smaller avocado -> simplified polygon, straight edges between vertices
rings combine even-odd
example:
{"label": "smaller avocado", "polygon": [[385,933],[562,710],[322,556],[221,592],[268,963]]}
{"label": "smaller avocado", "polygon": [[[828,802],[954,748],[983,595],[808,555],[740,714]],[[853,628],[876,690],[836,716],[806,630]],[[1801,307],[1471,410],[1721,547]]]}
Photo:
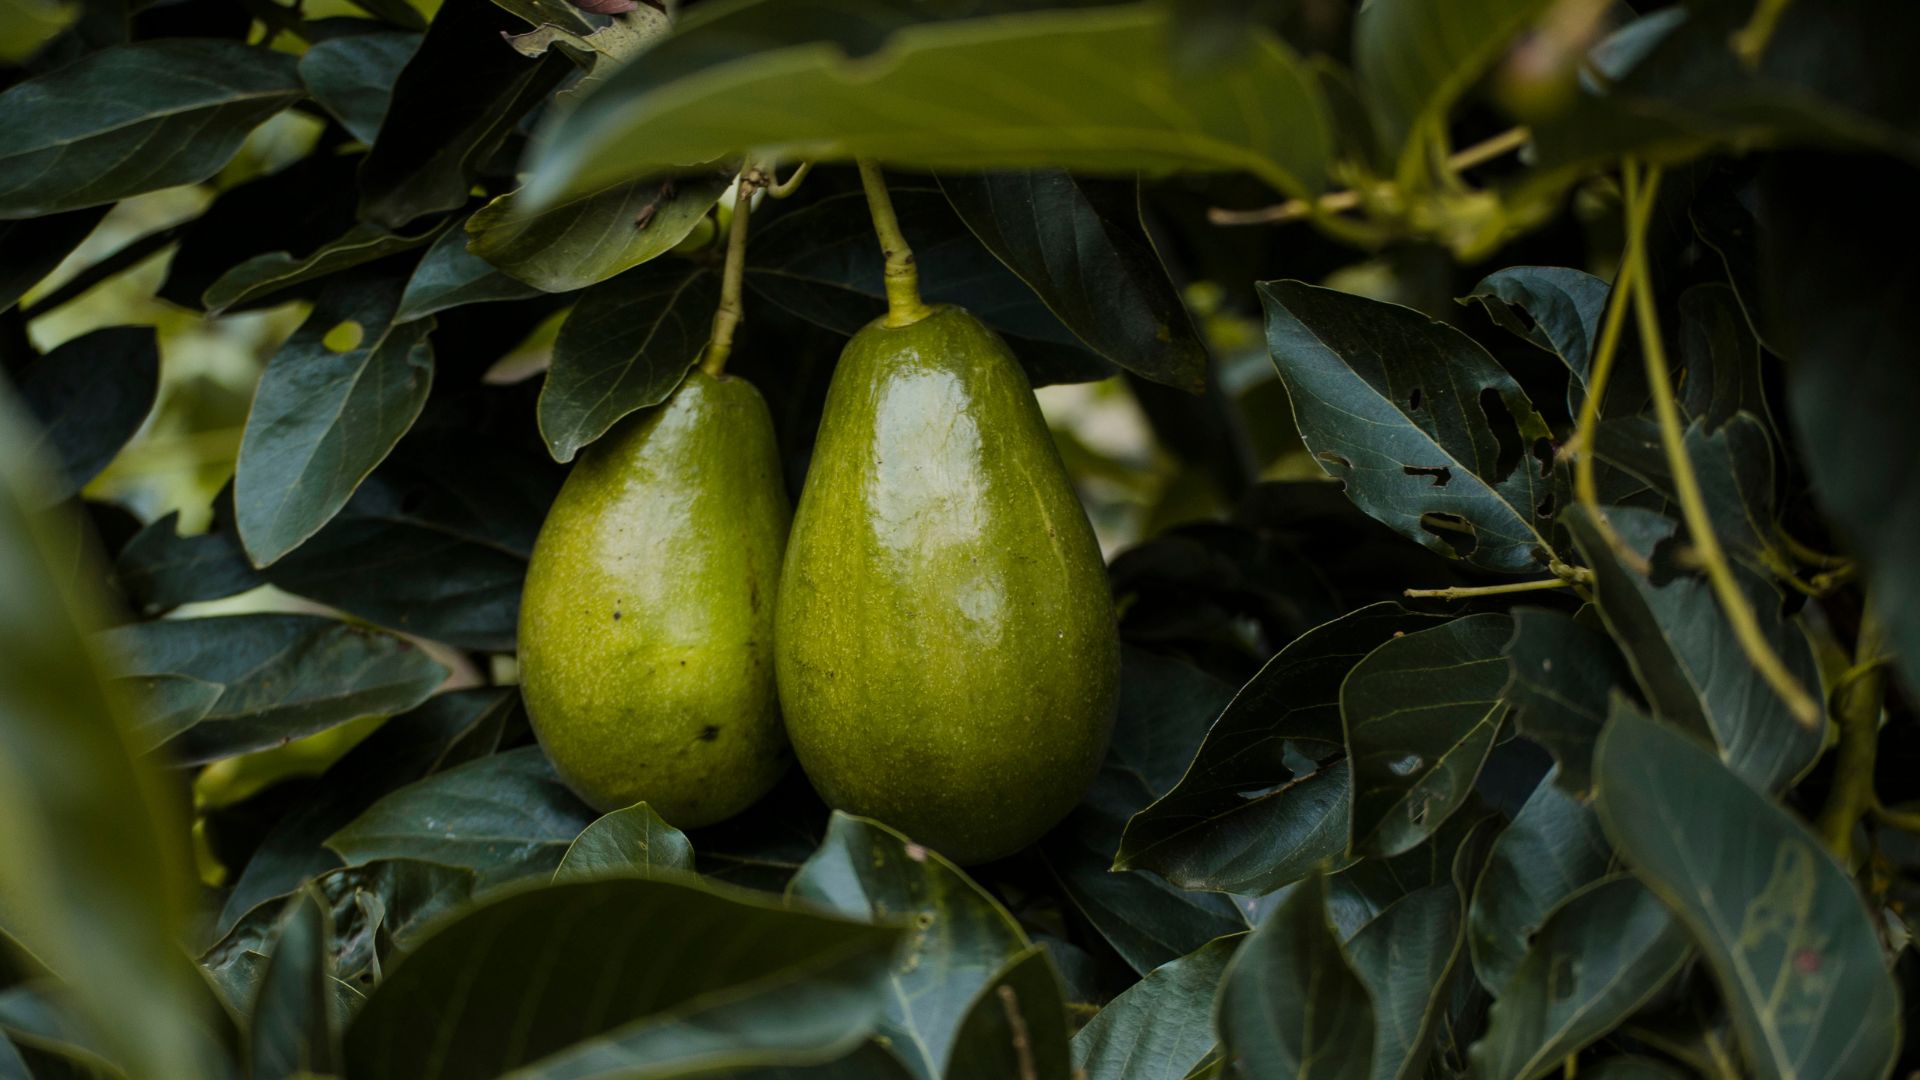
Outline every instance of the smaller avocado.
{"label": "smaller avocado", "polygon": [[554,503],[537,539],[524,587],[519,634],[522,691],[534,732],[564,782],[603,813],[645,800],[664,820],[682,829],[709,824],[739,813],[766,792],[787,769],[791,758],[776,699],[773,645],[775,599],[790,515],[768,406],[748,382],[695,370],[664,404],[628,418],[582,454]]}

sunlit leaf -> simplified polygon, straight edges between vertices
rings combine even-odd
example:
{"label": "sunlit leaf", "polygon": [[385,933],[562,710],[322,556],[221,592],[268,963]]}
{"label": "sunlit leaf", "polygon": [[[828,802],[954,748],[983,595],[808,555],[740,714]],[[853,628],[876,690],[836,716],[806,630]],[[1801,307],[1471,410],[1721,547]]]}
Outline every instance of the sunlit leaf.
{"label": "sunlit leaf", "polygon": [[714,173],[663,181],[656,179],[634,181],[534,210],[528,209],[519,195],[501,196],[474,213],[465,225],[471,253],[515,279],[547,292],[566,292],[594,285],[663,254],[681,242],[709,212],[733,178]]}

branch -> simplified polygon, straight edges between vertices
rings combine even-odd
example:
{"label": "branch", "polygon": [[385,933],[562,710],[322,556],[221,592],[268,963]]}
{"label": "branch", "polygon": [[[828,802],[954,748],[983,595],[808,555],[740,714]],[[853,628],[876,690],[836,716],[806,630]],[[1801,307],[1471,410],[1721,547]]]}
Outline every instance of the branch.
{"label": "branch", "polygon": [[[1272,206],[1250,210],[1232,210],[1215,207],[1208,211],[1208,220],[1215,225],[1236,226],[1283,223],[1354,209],[1363,203],[1363,195],[1358,190],[1342,190],[1312,199],[1294,199]],[[1455,153],[1447,161],[1448,168],[1456,172],[1477,166],[1521,147],[1530,139],[1530,131],[1522,125]]]}

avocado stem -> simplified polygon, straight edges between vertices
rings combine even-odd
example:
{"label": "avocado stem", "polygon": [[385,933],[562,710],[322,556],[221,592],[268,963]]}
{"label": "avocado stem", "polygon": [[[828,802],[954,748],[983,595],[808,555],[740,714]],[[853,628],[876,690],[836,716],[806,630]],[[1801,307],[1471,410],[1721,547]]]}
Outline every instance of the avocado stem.
{"label": "avocado stem", "polygon": [[702,371],[716,379],[723,374],[730,355],[735,332],[744,315],[741,299],[748,228],[754,192],[767,183],[766,174],[755,164],[747,162],[741,172],[728,237],[723,269],[721,295],[713,319],[709,342],[701,362]]}
{"label": "avocado stem", "polygon": [[919,321],[931,313],[920,294],[914,255],[902,232],[881,171],[873,160],[862,158],[857,161],[877,236],[884,256],[884,281],[888,303],[887,326],[903,327]]}

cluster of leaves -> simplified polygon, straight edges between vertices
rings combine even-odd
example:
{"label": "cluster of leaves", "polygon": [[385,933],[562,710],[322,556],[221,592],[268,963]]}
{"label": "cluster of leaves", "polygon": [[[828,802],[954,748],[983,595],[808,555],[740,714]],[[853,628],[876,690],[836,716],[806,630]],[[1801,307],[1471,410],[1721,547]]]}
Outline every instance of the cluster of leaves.
{"label": "cluster of leaves", "polygon": [[[1897,0],[1760,5],[1779,21],[1746,52],[1752,4],[1702,0],[1628,20],[1591,52],[1590,86],[1531,116],[1530,158],[1462,177],[1445,159],[1491,115],[1469,94],[1552,5],[1540,0],[1303,5],[1268,26],[1237,3],[1047,7],[989,1],[787,0],[694,4],[669,37],[653,9],[598,16],[552,0],[361,1],[327,19],[269,3],[5,3],[0,12],[43,45],[9,50],[0,100],[0,356],[11,384],[0,445],[0,1076],[1062,1078],[1541,1076],[1881,1077],[1896,1066],[1905,1001],[1920,1000],[1904,905],[1917,873],[1907,694],[1920,687],[1916,374],[1897,321],[1920,304],[1914,217],[1914,8]],[[1107,764],[1077,811],[1027,853],[964,872],[882,824],[828,812],[797,774],[740,819],[682,835],[641,805],[596,818],[559,782],[529,734],[511,681],[446,689],[449,664],[503,671],[528,552],[566,461],[625,416],[663,400],[700,352],[720,292],[715,207],[743,153],[823,162],[795,197],[756,212],[736,371],[767,394],[796,487],[839,345],[883,308],[879,253],[847,157],[883,159],[930,298],[968,306],[1005,335],[1038,384],[1126,376],[1161,439],[1232,498],[1230,518],[1167,530],[1112,562],[1126,645],[1121,712]],[[113,326],[38,354],[29,323],[150,254],[171,249],[161,297],[211,318],[301,300],[309,313],[260,376],[231,482],[199,535],[81,496],[153,408],[161,358],[151,331]],[[260,125],[300,113],[320,132],[297,162],[220,190],[200,218],[132,243],[24,309],[18,302],[124,198],[214,180]],[[1629,240],[1651,268],[1650,338],[1618,332],[1626,292],[1576,268],[1612,252],[1571,225],[1570,187],[1630,156],[1669,162],[1668,181]],[[190,890],[183,805],[195,769],[377,716],[385,723],[328,769],[204,813],[197,831],[228,881]],[[1244,285],[1279,268],[1255,290],[1286,404],[1229,401],[1173,281]],[[1348,256],[1331,240],[1379,244],[1427,272],[1428,313],[1314,285]],[[1303,199],[1323,232],[1227,237],[1195,211],[1258,191]],[[1299,444],[1339,483],[1248,483],[1246,431]],[[1752,636],[1847,723],[1806,725],[1752,664]],[[1592,387],[1601,420],[1589,438],[1602,517],[1575,500],[1566,450]],[[1731,618],[1682,510],[1702,507],[1756,626]],[[169,615],[268,584],[313,603],[301,614]],[[1659,339],[1673,355],[1682,430],[1664,430],[1637,360]],[[506,346],[560,319],[538,389],[491,367]],[[1565,588],[1403,602],[1407,585],[1481,587],[1554,573]],[[1347,216],[1311,210],[1337,181],[1360,193]],[[1435,246],[1506,267],[1468,277]]]}

